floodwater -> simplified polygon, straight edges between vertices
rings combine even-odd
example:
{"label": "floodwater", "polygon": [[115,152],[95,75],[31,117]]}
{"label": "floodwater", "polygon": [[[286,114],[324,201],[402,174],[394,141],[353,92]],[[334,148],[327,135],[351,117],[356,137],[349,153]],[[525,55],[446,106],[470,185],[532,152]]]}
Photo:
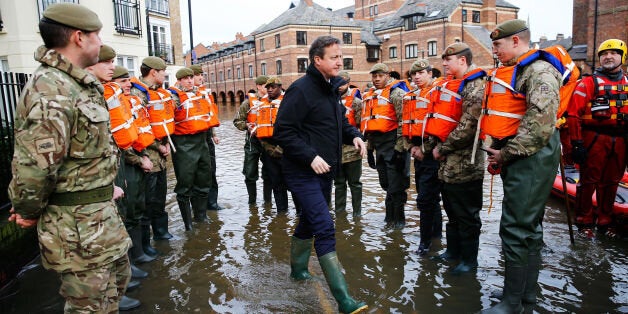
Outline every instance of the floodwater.
{"label": "floodwater", "polygon": [[[134,313],[337,313],[337,306],[329,290],[315,256],[310,258],[310,269],[316,278],[302,283],[290,279],[289,253],[290,237],[297,221],[293,206],[287,214],[278,214],[274,208],[262,206],[261,180],[258,185],[259,209],[249,209],[242,171],[244,134],[233,127],[231,120],[237,108],[231,106],[221,106],[222,125],[216,131],[222,142],[216,147],[218,163],[219,204],[226,209],[218,212],[208,212],[210,223],[196,224],[193,232],[185,232],[172,190],[175,184],[174,174],[170,168],[167,209],[170,214],[170,232],[176,236],[169,241],[159,241],[153,245],[162,253],[156,261],[140,266],[150,274],[138,289],[127,294],[142,301],[142,306]],[[414,199],[416,195],[413,181],[406,207],[407,226],[402,230],[388,230],[384,228],[384,194],[378,185],[377,174],[365,164],[362,179],[364,185],[363,216],[356,220],[350,213],[335,215],[338,256],[344,267],[350,295],[369,304],[369,313],[474,313],[496,302],[491,293],[502,290],[504,263],[500,253],[499,224],[502,192],[500,178],[495,176],[491,192],[491,176],[485,176],[484,209],[481,214],[483,224],[477,273],[460,276],[449,275],[448,270],[452,265],[440,264],[415,254],[419,241],[419,215]],[[600,239],[593,242],[577,240],[575,247],[570,244],[563,201],[551,196],[547,204],[544,229],[543,267],[539,278],[540,288],[538,305],[535,310],[540,313],[628,313],[628,242]],[[21,275],[17,294],[9,299],[10,307],[4,307],[14,313],[48,313],[61,311],[62,303],[57,294],[57,283],[54,275],[35,266]],[[429,255],[435,255],[443,246],[436,240]],[[492,199],[492,211],[487,212]]]}

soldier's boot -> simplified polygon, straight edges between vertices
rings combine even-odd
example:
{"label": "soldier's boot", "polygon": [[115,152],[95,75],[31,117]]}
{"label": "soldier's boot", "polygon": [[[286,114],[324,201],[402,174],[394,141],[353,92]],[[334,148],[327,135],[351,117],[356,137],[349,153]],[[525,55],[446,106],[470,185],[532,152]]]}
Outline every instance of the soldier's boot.
{"label": "soldier's boot", "polygon": [[311,274],[309,273],[308,268],[309,258],[311,253],[313,240],[312,238],[303,240],[292,236],[291,245],[290,256],[291,272],[290,276],[296,280],[304,280],[312,278]]}
{"label": "soldier's boot", "polygon": [[346,211],[346,201],[347,191],[346,184],[341,184],[343,185],[337,185],[335,186],[335,190],[334,209],[337,214],[338,213]]}
{"label": "soldier's boot", "polygon": [[207,216],[206,212],[208,208],[207,205],[208,201],[208,197],[202,197],[196,196],[191,198],[191,204],[192,210],[194,214],[194,221],[199,222],[206,222],[207,220]]}
{"label": "soldier's boot", "polygon": [[533,313],[536,304],[537,292],[537,285],[539,273],[541,265],[541,256],[538,254],[528,254],[528,263],[526,273],[526,281],[524,293],[522,299],[522,304],[524,308],[524,313]]}
{"label": "soldier's boot", "polygon": [[506,262],[504,281],[503,296],[501,302],[494,306],[481,312],[483,314],[499,314],[503,313],[506,314],[515,313],[519,314],[523,312],[522,299],[526,284],[526,276],[527,266],[515,265],[510,262]]}
{"label": "soldier's boot", "polygon": [[288,211],[288,199],[287,190],[282,188],[275,188],[274,187],[273,192],[278,213],[284,213]]}
{"label": "soldier's boot", "polygon": [[342,267],[338,259],[335,251],[319,257],[319,262],[331,291],[338,304],[338,309],[340,313],[357,313],[367,309],[369,307],[363,302],[359,302],[353,299],[349,294],[347,285],[342,271]]}
{"label": "soldier's boot", "polygon": [[151,231],[150,233],[151,226],[148,224],[143,224],[141,225],[142,237],[141,235],[143,249],[145,254],[152,257],[156,257],[158,255],[158,251],[151,245],[151,236],[150,238]]}
{"label": "soldier's boot", "polygon": [[132,241],[132,248],[128,251],[132,262],[136,264],[140,264],[150,262],[152,262],[155,258],[145,254],[143,249],[142,240],[141,227],[137,226],[139,227],[134,227],[127,230],[128,233]]}
{"label": "soldier's boot", "polygon": [[218,205],[217,201],[218,193],[218,188],[217,186],[215,187],[211,187],[208,194],[208,210],[220,210],[224,209],[222,207]]}
{"label": "soldier's boot", "polygon": [[125,295],[124,295],[119,302],[118,307],[119,305],[119,311],[127,311],[132,310],[139,307],[142,304],[139,300],[131,298]]}
{"label": "soldier's boot", "polygon": [[248,205],[251,207],[255,207],[258,205],[256,204],[257,198],[257,190],[256,183],[254,182],[245,182],[248,195]]}
{"label": "soldier's boot", "polygon": [[143,279],[148,277],[148,273],[145,271],[139,268],[133,264],[131,262],[131,268],[132,276],[131,274],[132,279]]}
{"label": "soldier's boot", "polygon": [[439,206],[433,216],[432,233],[432,238],[434,239],[438,239],[442,238],[442,226],[443,228],[442,221],[442,212],[440,206]]}
{"label": "soldier's boot", "polygon": [[185,228],[186,231],[189,231],[193,229],[192,224],[192,206],[191,208],[190,198],[181,198],[177,197],[177,200],[179,208]]}
{"label": "soldier's boot", "polygon": [[405,210],[404,212],[405,202],[398,200],[393,203],[394,205],[393,213],[394,221],[394,229],[402,229],[404,228],[406,223],[405,220]]}
{"label": "soldier's boot", "polygon": [[163,215],[163,216],[155,218],[154,217],[151,221],[153,233],[153,239],[156,240],[168,240],[170,239],[174,236],[168,232],[168,217],[167,215]]}
{"label": "soldier's boot", "polygon": [[445,252],[441,253],[440,255],[434,256],[431,259],[435,261],[451,261],[456,260],[460,258],[460,240],[457,229],[451,224],[447,222],[446,227],[446,240],[447,246]]}
{"label": "soldier's boot", "polygon": [[271,204],[272,202],[272,190],[273,192],[272,186],[270,182],[267,182],[270,180],[263,180],[263,192],[264,204]]}
{"label": "soldier's boot", "polygon": [[461,275],[465,273],[469,273],[477,271],[478,262],[477,264],[477,258],[479,247],[479,240],[470,239],[466,239],[461,241],[460,256],[460,263],[455,267],[451,270],[451,274],[456,275]]}
{"label": "soldier's boot", "polygon": [[363,214],[361,212],[362,206],[362,189],[360,188],[355,187],[351,187],[352,207],[353,212],[352,213],[353,217],[359,217]]}
{"label": "soldier's boot", "polygon": [[130,280],[128,284],[127,283],[126,291],[128,292],[136,289],[140,286],[140,282],[137,280]]}

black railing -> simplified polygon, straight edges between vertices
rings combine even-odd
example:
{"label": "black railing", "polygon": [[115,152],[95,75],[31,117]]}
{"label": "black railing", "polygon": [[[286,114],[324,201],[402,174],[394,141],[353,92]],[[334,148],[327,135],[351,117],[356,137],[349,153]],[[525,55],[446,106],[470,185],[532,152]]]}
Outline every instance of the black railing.
{"label": "black railing", "polygon": [[151,56],[155,56],[161,58],[168,64],[174,64],[174,47],[171,45],[161,44],[157,43],[153,43],[149,48],[149,55]]}
{"label": "black railing", "polygon": [[141,35],[141,25],[140,4],[138,0],[113,0],[114,11],[115,19],[115,28],[118,33],[130,34],[135,35]]}
{"label": "black railing", "polygon": [[167,16],[169,16],[169,5],[168,0],[147,0],[146,3],[147,10],[151,12]]}

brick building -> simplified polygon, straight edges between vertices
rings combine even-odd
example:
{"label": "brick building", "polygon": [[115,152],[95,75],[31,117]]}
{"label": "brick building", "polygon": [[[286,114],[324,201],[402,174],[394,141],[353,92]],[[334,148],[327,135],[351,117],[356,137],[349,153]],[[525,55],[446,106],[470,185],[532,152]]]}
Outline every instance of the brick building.
{"label": "brick building", "polygon": [[308,56],[309,45],[317,36],[332,35],[342,40],[344,68],[352,74],[352,82],[363,87],[370,80],[369,69],[377,62],[386,63],[392,70],[401,73],[402,78],[417,58],[428,58],[436,68],[442,68],[440,55],[446,46],[459,40],[470,45],[474,54],[474,63],[486,69],[495,65],[491,50],[490,31],[499,23],[517,17],[518,8],[504,0],[356,0],[355,5],[334,11],[325,8],[309,0],[300,0],[298,4],[292,4],[289,9],[273,20],[260,27],[247,36],[238,35],[233,42],[206,47],[209,53],[199,55],[200,49],[195,49],[197,60],[206,71],[209,86],[218,101],[234,104],[242,103],[248,90],[254,89],[254,77],[264,74],[280,76],[285,87],[304,74],[309,63]]}

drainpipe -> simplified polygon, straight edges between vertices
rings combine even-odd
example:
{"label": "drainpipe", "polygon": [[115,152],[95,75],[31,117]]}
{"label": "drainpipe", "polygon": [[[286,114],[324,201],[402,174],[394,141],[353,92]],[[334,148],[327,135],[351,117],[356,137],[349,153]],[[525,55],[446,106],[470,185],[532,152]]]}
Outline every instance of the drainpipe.
{"label": "drainpipe", "polygon": [[595,69],[596,54],[597,44],[597,38],[598,18],[598,0],[595,0],[594,21],[593,45],[594,52],[593,50],[592,59],[590,67],[591,67],[591,72],[593,73]]}

